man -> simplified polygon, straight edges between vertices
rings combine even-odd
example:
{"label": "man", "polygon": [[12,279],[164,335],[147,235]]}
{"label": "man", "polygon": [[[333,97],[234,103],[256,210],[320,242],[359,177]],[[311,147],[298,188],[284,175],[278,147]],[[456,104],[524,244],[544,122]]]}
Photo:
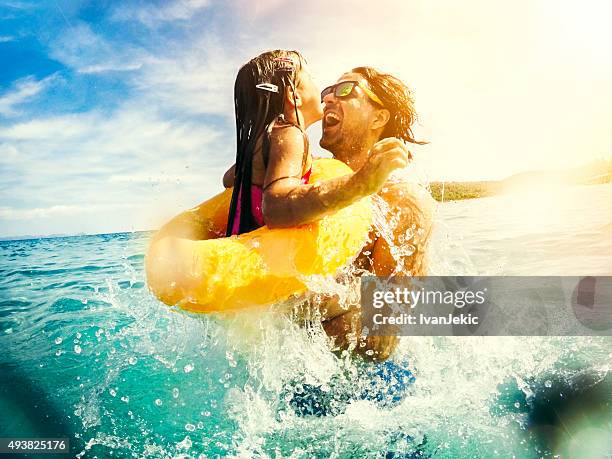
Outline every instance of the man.
{"label": "man", "polygon": [[[380,144],[382,139],[400,139],[406,142],[422,144],[414,139],[411,128],[416,118],[413,101],[409,89],[398,79],[390,75],[381,73],[370,67],[359,67],[341,76],[336,84],[322,91],[322,99],[324,103],[323,130],[320,145],[355,170],[362,168],[367,162],[372,162],[371,154],[376,154],[374,146]],[[388,207],[385,219],[393,236],[382,237],[379,231],[373,230],[369,244],[363,249],[356,262],[356,266],[378,276],[397,274],[418,276],[427,274],[426,257],[427,246],[431,232],[435,202],[425,189],[413,183],[389,180],[382,188],[378,195]],[[332,313],[333,317],[323,321],[323,326],[328,335],[334,338],[337,349],[351,349],[370,360],[385,360],[396,347],[398,340],[396,336],[361,338],[361,321],[359,304],[351,304],[343,311]],[[326,299],[323,310],[338,311],[337,298]]]}
{"label": "man", "polygon": [[[291,227],[315,220],[346,206],[365,196],[377,193],[387,207],[384,220],[389,224],[390,233],[386,238],[376,231],[372,232],[370,242],[356,259],[356,266],[379,276],[385,276],[397,273],[416,275],[425,274],[425,257],[433,213],[433,200],[427,191],[412,183],[388,181],[389,174],[396,169],[406,166],[409,156],[405,142],[420,143],[413,139],[411,127],[415,120],[413,102],[407,87],[397,79],[367,67],[360,67],[342,76],[337,84],[323,91],[324,113],[322,138],[319,144],[353,169],[354,173],[319,183],[297,186],[300,180],[282,169],[289,164],[301,164],[303,153],[299,148],[294,150],[295,158],[289,157],[289,153],[270,158],[268,168],[279,171],[282,180],[278,180],[264,193],[263,205],[268,211],[280,203],[283,212],[269,212],[278,218],[265,219],[267,227]],[[334,338],[338,349],[352,349],[370,359],[385,360],[397,344],[397,337],[357,339],[361,332],[359,303],[339,305],[337,298],[325,298],[320,308],[323,325],[327,333]],[[156,238],[172,235],[198,240],[210,232],[198,216],[197,207],[176,216],[157,233]],[[234,182],[224,177],[225,186],[231,186]]]}

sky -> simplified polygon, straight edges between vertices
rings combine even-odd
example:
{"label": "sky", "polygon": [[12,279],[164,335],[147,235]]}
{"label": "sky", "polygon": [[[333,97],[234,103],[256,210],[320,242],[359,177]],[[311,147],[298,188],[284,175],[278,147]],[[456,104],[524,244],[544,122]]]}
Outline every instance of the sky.
{"label": "sky", "polygon": [[[415,167],[430,180],[500,179],[525,170],[567,168],[612,155],[612,34],[612,5],[609,1],[520,0],[505,3],[486,0],[338,1],[283,2],[276,0],[52,1],[0,0],[0,236],[90,233],[151,229],[221,190],[221,174],[234,161],[235,143],[232,94],[234,77],[242,64],[267,49],[299,49],[305,56],[320,87],[327,86],[350,68],[367,64],[400,77],[413,91],[419,120],[414,132],[429,145],[414,147]],[[318,146],[321,128],[319,123],[309,130],[314,155],[325,154]]]}

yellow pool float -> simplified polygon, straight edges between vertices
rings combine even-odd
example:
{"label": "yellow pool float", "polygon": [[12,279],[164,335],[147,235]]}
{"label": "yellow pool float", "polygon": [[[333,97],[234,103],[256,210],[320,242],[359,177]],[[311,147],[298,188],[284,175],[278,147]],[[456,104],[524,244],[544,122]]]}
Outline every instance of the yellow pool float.
{"label": "yellow pool float", "polygon": [[[286,299],[292,295],[307,292],[306,277],[316,275],[334,275],[338,269],[354,259],[365,243],[372,221],[371,199],[365,198],[317,222],[287,229],[271,229],[264,227],[238,236],[224,237],[232,191],[228,189],[198,206],[180,214],[163,227],[152,239],[145,260],[148,287],[161,301],[169,305],[177,305],[187,311],[201,313],[222,312],[267,305]],[[335,159],[319,159],[314,161],[309,183],[314,183],[350,173],[350,168]]]}

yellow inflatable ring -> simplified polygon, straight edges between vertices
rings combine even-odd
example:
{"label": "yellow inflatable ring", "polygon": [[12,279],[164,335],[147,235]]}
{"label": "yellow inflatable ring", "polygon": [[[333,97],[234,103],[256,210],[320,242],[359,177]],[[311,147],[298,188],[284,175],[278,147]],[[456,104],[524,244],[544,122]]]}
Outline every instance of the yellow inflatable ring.
{"label": "yellow inflatable ring", "polygon": [[[202,313],[229,311],[270,304],[286,299],[292,295],[307,292],[305,277],[316,275],[334,275],[338,269],[354,259],[365,243],[372,221],[370,198],[363,199],[317,222],[289,229],[269,229],[265,227],[238,236],[224,237],[232,190],[225,191],[196,207],[181,214],[170,222],[153,237],[146,256],[146,271],[149,288],[160,300],[169,305],[177,305],[187,311]],[[344,164],[334,159],[319,159],[314,162],[309,184],[350,173],[350,169]],[[176,237],[177,231],[168,231],[169,227],[180,228],[179,234],[187,234],[189,237]]]}

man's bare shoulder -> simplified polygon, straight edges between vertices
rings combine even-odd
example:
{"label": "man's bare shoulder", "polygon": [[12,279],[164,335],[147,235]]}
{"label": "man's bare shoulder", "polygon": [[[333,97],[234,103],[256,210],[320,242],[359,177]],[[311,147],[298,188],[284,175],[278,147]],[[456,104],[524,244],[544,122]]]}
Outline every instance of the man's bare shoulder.
{"label": "man's bare shoulder", "polygon": [[423,208],[423,210],[428,209],[434,210],[437,204],[427,188],[415,182],[405,181],[399,181],[395,182],[388,182],[378,194],[390,206],[401,208],[418,206]]}

